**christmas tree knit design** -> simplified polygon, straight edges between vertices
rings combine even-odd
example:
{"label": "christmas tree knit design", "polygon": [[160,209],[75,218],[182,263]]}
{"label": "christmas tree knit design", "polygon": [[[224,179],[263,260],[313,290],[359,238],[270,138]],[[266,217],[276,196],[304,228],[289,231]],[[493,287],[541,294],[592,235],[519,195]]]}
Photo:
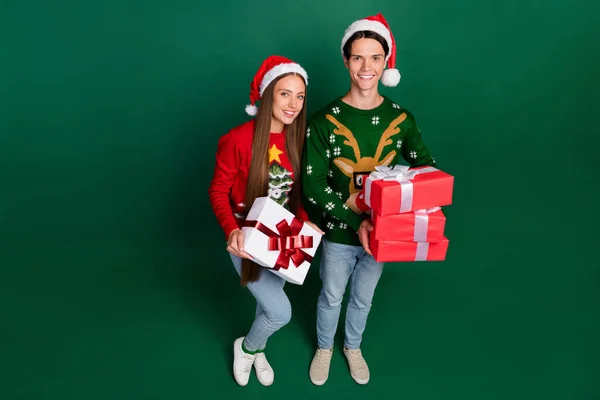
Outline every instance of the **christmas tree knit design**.
{"label": "christmas tree knit design", "polygon": [[283,167],[278,162],[274,162],[270,165],[269,174],[269,183],[268,196],[280,205],[285,206],[289,200],[288,194],[291,190],[293,180],[291,177],[292,173]]}

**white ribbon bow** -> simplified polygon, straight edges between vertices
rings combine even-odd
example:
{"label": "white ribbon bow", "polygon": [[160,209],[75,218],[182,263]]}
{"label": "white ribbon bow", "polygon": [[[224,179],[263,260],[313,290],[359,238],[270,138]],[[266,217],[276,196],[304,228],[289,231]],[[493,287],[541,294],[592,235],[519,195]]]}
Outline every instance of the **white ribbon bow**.
{"label": "white ribbon bow", "polygon": [[404,165],[396,165],[391,168],[387,166],[376,166],[375,171],[370,174],[375,179],[382,179],[386,181],[397,181],[399,182],[412,180],[419,172],[419,170],[409,170],[409,167]]}

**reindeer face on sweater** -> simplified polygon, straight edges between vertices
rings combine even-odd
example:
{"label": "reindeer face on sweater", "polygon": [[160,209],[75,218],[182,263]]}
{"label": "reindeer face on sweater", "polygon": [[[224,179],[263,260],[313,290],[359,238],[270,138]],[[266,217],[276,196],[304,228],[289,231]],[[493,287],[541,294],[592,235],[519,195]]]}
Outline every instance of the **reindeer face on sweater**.
{"label": "reindeer face on sweater", "polygon": [[396,150],[391,150],[383,155],[383,149],[388,145],[392,143],[391,137],[400,132],[399,126],[406,118],[406,114],[404,112],[392,121],[388,127],[383,133],[379,141],[375,154],[372,156],[362,156],[360,150],[359,146],[352,132],[331,115],[327,113],[326,118],[336,126],[333,131],[336,135],[344,136],[346,139],[343,143],[352,148],[354,155],[354,159],[339,157],[333,159],[334,163],[344,175],[350,178],[349,189],[350,195],[346,201],[346,205],[354,211],[358,213],[367,212],[368,208],[364,201],[364,183],[369,174],[374,171],[376,166],[387,166],[392,162],[396,155]]}

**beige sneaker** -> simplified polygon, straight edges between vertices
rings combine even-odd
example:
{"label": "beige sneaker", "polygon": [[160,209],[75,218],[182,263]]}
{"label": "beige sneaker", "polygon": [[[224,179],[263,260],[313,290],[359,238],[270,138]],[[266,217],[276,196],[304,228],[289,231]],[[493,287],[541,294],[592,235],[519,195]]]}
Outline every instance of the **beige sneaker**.
{"label": "beige sneaker", "polygon": [[323,385],[327,381],[329,373],[330,365],[333,349],[317,349],[315,354],[311,363],[309,375],[310,375],[311,382],[315,385]]}
{"label": "beige sneaker", "polygon": [[366,362],[363,357],[360,349],[351,350],[344,348],[344,353],[348,361],[350,372],[352,377],[356,382],[360,384],[364,384],[368,383],[370,377],[370,373]]}

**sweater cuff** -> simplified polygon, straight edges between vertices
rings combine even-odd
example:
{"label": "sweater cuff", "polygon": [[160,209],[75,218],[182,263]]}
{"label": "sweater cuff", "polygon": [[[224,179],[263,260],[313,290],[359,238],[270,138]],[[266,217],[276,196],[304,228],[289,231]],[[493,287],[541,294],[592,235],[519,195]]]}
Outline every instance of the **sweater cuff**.
{"label": "sweater cuff", "polygon": [[351,210],[348,214],[348,218],[347,222],[350,227],[356,232],[359,230],[361,224],[364,219],[364,218],[357,214],[352,211]]}
{"label": "sweater cuff", "polygon": [[225,240],[228,240],[230,235],[232,231],[236,229],[240,229],[240,228],[237,223],[238,222],[232,221],[227,223],[226,223],[223,229],[224,229],[225,235]]}
{"label": "sweater cuff", "polygon": [[309,217],[307,213],[302,204],[298,207],[297,213],[297,217],[301,219],[304,223],[305,222],[309,221]]}

